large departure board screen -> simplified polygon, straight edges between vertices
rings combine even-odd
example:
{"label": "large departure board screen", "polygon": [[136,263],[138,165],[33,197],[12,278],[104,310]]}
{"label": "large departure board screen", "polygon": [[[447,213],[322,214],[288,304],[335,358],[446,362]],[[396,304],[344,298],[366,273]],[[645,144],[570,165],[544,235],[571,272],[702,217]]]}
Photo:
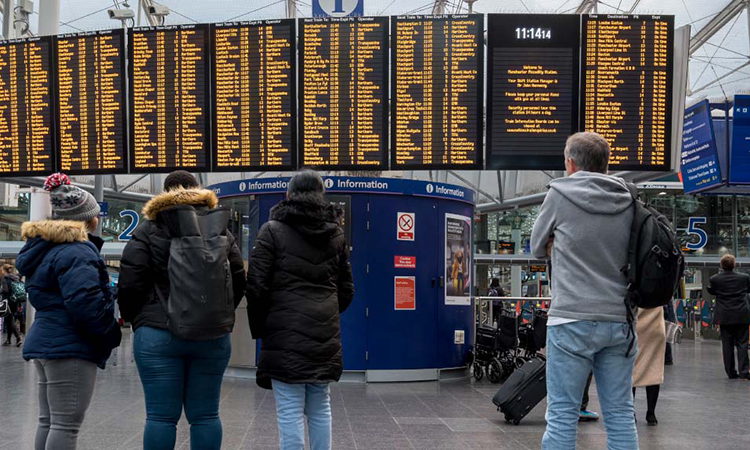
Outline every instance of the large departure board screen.
{"label": "large departure board screen", "polygon": [[181,169],[197,172],[209,170],[209,128],[210,124],[209,97],[209,29],[207,25],[177,25],[173,26],[136,28],[129,30],[129,57],[131,134],[130,153],[131,172],[149,173],[164,172]]}
{"label": "large departure board screen", "polygon": [[670,169],[671,149],[672,68],[674,21],[673,16],[647,16],[591,15],[583,17],[583,67],[582,126],[584,130],[597,132],[606,138],[611,147],[610,170],[666,170]]}
{"label": "large departure board screen", "polygon": [[483,163],[483,15],[454,15],[450,16],[400,16],[391,18],[392,53],[391,118],[391,169],[480,169]]}
{"label": "large departure board screen", "polygon": [[488,18],[487,65],[488,82],[487,91],[487,168],[492,169],[519,170],[562,170],[564,166],[563,151],[567,137],[578,130],[578,104],[580,25],[580,15],[510,14],[489,14]]}
{"label": "large departure board screen", "polygon": [[58,138],[58,151],[57,158],[60,170],[70,174],[127,173],[126,131],[125,38],[123,29],[116,29],[58,36],[55,42],[57,73],[56,90]]}
{"label": "large departure board screen", "polygon": [[300,19],[300,122],[301,142],[300,161],[302,166],[333,169],[351,169],[374,170],[387,168],[388,78],[388,17],[345,17]]}
{"label": "large departure board screen", "polygon": [[213,170],[218,171],[287,170],[296,168],[296,66],[295,24],[293,19],[217,24],[211,30],[213,60],[212,81],[213,103]]}
{"label": "large departure board screen", "polygon": [[55,143],[53,92],[53,57],[52,39],[48,37],[19,40],[4,41],[0,43],[0,176],[21,176],[50,174],[54,169],[55,165],[53,148]]}

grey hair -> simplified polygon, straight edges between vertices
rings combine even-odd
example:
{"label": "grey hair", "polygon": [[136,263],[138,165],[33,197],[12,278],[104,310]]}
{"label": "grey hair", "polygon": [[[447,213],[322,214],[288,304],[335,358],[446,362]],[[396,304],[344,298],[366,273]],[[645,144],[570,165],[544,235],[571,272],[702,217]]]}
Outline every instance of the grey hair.
{"label": "grey hair", "polygon": [[570,136],[567,140],[564,153],[566,158],[572,160],[577,168],[584,171],[602,173],[607,173],[610,154],[610,147],[606,140],[599,133],[589,132],[580,132]]}

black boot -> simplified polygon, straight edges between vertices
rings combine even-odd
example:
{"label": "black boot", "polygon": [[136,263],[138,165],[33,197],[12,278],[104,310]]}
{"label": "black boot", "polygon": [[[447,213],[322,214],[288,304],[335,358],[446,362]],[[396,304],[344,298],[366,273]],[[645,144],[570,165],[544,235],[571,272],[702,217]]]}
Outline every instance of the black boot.
{"label": "black boot", "polygon": [[11,344],[11,343],[10,339],[7,339],[7,340],[3,342],[2,346],[10,346]]}
{"label": "black boot", "polygon": [[656,414],[652,412],[648,412],[646,417],[648,425],[649,426],[656,426],[658,425],[658,421],[655,415]]}

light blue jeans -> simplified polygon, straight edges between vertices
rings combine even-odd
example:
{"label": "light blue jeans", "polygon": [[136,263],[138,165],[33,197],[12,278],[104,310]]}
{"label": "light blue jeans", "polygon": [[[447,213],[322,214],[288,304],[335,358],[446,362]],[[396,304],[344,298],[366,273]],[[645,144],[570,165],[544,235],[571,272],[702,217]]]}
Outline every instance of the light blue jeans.
{"label": "light blue jeans", "polygon": [[330,392],[328,384],[288,384],[276,380],[272,380],[273,389],[276,406],[280,445],[280,450],[304,450],[304,419],[306,415],[309,433],[310,450],[331,450],[332,423],[330,401]]}
{"label": "light blue jeans", "polygon": [[542,444],[543,450],[572,450],[576,448],[577,429],[581,400],[589,372],[593,370],[606,433],[608,450],[638,450],[638,444],[631,387],[634,358],[637,348],[636,344],[626,358],[626,352],[629,345],[628,325],[624,323],[581,321],[548,327],[547,335],[547,379],[548,401],[546,416],[547,425]]}

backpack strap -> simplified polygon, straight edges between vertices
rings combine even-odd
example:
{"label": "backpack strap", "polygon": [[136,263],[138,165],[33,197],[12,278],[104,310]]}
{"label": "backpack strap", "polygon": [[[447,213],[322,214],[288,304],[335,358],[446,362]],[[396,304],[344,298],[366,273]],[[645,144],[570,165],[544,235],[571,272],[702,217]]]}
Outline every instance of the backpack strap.
{"label": "backpack strap", "polygon": [[638,206],[639,199],[637,187],[633,183],[625,182],[633,200],[633,218],[631,222],[630,237],[628,247],[627,263],[620,271],[626,276],[627,282],[627,291],[624,300],[626,308],[628,328],[628,334],[627,336],[630,340],[625,356],[629,357],[635,345],[636,334],[634,329],[635,319],[635,307],[632,296],[637,295],[635,291],[637,271],[636,251],[638,244]]}

